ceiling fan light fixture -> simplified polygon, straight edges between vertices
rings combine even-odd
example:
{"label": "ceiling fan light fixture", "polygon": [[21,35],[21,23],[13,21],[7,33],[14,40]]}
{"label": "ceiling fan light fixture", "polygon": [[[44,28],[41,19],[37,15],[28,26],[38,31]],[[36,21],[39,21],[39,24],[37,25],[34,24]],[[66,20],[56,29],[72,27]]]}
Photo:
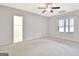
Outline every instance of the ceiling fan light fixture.
{"label": "ceiling fan light fixture", "polygon": [[47,8],[46,11],[50,12],[51,9]]}

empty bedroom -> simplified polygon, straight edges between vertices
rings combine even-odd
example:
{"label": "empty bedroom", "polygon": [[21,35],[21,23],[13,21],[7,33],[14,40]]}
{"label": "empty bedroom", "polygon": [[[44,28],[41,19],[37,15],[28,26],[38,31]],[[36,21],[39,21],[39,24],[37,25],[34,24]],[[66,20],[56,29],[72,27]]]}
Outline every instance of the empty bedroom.
{"label": "empty bedroom", "polygon": [[78,8],[79,4],[79,3],[0,3],[0,56],[79,56],[79,6]]}

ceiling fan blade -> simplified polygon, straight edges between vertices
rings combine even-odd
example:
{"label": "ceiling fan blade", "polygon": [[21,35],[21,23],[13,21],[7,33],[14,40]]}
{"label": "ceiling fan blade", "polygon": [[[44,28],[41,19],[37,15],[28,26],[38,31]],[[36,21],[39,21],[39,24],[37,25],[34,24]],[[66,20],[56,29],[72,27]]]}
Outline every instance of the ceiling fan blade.
{"label": "ceiling fan blade", "polygon": [[45,7],[38,7],[38,9],[45,9]]}
{"label": "ceiling fan blade", "polygon": [[60,9],[60,7],[52,7],[52,9]]}
{"label": "ceiling fan blade", "polygon": [[43,14],[46,10],[43,10],[45,11],[42,11]]}
{"label": "ceiling fan blade", "polygon": [[50,12],[53,12],[53,10],[50,10]]}

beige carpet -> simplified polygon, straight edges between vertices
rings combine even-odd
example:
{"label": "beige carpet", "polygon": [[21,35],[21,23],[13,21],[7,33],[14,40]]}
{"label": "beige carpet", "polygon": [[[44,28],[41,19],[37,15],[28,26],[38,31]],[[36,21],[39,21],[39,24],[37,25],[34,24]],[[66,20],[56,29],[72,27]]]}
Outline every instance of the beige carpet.
{"label": "beige carpet", "polygon": [[[38,40],[31,40],[23,42],[22,42],[15,44],[3,47],[0,48],[0,52],[7,52],[10,54],[8,55],[19,56],[71,56],[69,55],[73,56],[71,55],[75,56],[79,55],[79,48],[79,44],[78,43],[76,44],[75,42],[73,47],[72,43],[67,44],[61,43],[63,42],[55,41],[54,39],[54,42],[51,38],[51,40],[47,39],[38,39],[40,40],[36,39]],[[78,45],[77,47],[76,45],[77,45]]]}

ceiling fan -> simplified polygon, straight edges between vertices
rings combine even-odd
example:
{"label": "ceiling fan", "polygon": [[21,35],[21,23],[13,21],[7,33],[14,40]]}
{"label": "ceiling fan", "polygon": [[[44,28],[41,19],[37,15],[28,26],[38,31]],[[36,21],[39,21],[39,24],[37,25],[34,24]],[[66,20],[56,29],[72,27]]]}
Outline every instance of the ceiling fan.
{"label": "ceiling fan", "polygon": [[53,7],[52,3],[45,3],[45,7],[38,7],[38,9],[43,9],[42,13],[47,12],[45,11],[53,12],[53,9],[60,9],[60,7]]}

